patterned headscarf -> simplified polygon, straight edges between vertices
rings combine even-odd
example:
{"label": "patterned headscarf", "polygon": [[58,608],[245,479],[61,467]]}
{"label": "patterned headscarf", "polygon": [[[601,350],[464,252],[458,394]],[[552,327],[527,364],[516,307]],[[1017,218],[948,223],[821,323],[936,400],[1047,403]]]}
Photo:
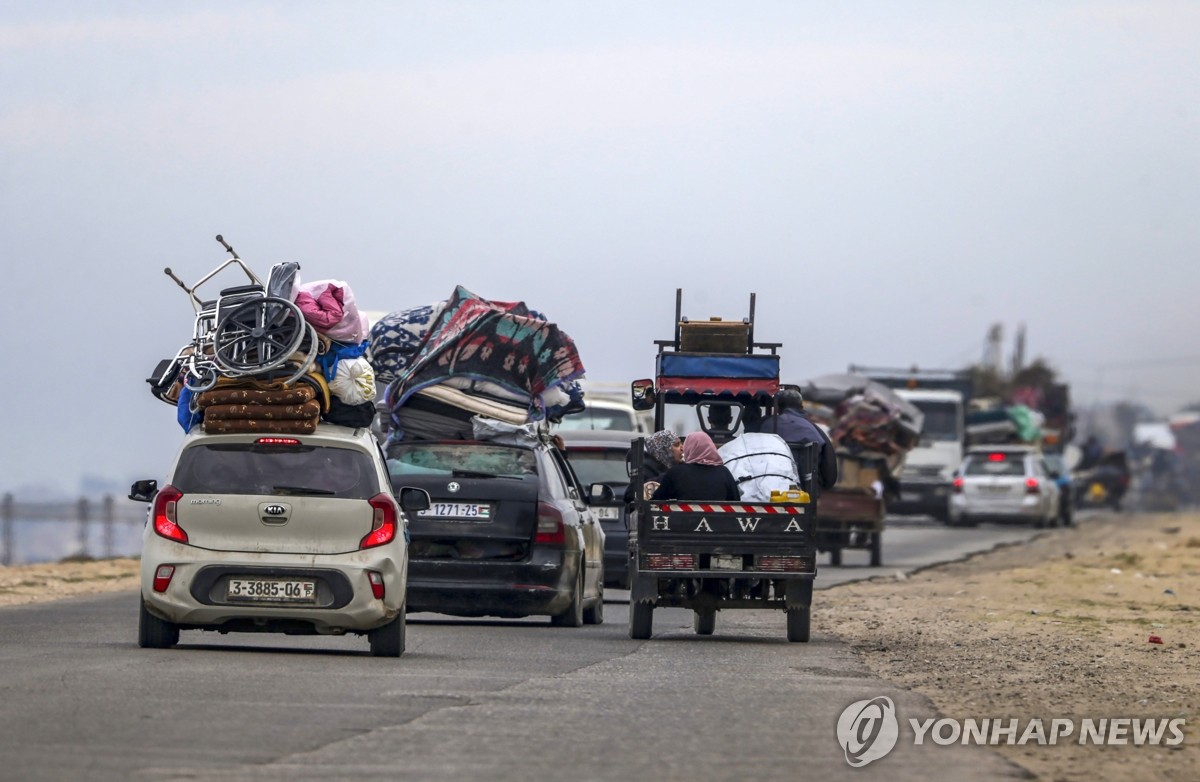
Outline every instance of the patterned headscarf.
{"label": "patterned headscarf", "polygon": [[662,466],[668,468],[674,464],[674,459],[672,453],[672,447],[681,440],[672,430],[660,430],[646,438],[646,450],[652,458],[659,462]]}
{"label": "patterned headscarf", "polygon": [[685,438],[683,457],[685,463],[715,466],[723,465],[723,461],[720,456],[713,441],[709,435],[703,432],[693,432]]}

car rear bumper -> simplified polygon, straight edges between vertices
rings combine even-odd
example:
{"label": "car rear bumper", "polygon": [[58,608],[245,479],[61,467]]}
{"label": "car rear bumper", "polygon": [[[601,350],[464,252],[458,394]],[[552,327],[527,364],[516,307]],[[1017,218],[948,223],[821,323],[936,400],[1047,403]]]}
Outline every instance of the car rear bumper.
{"label": "car rear bumper", "polygon": [[570,604],[578,568],[578,555],[569,556],[569,550],[533,547],[527,560],[517,561],[437,559],[414,559],[410,566],[407,607],[410,613],[425,611],[463,616],[484,616],[517,617],[532,615],[555,615],[565,610]]}
{"label": "car rear bumper", "polygon": [[[311,632],[321,634],[361,633],[384,625],[398,615],[405,600],[407,568],[403,547],[388,546],[334,555],[259,554],[209,551],[148,536],[143,549],[141,567],[141,592],[148,611],[161,619],[192,629],[248,631]],[[290,604],[230,601],[225,595],[229,576],[314,580],[317,584],[317,601],[313,604]],[[155,574],[160,565],[174,565],[174,573],[164,592],[156,592],[153,586]],[[367,571],[379,572],[383,579],[384,599],[374,597]]]}
{"label": "car rear bumper", "polygon": [[956,516],[1026,519],[1034,520],[1044,515],[1040,497],[1028,496],[1006,502],[982,501],[955,495],[951,501],[952,512]]}

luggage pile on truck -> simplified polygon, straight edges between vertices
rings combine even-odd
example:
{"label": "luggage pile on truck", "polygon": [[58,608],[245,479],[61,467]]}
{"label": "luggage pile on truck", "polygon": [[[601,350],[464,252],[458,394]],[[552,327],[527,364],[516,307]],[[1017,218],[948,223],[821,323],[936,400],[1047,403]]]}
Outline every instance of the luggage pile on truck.
{"label": "luggage pile on truck", "polygon": [[806,405],[813,420],[826,428],[835,447],[838,459],[839,478],[837,485],[822,492],[817,522],[817,547],[830,554],[832,565],[841,565],[844,548],[869,550],[871,566],[882,566],[882,538],[886,513],[886,497],[898,492],[898,477],[904,465],[906,454],[919,443],[923,420],[923,413],[889,388],[862,375],[848,373],[814,378],[803,386]]}
{"label": "luggage pile on truck", "polygon": [[573,340],[555,324],[523,303],[486,300],[459,285],[447,300],[391,313],[379,319],[370,332],[368,357],[381,387],[379,433],[386,444],[419,440],[469,440],[478,438],[477,419],[493,420],[514,428],[559,420],[563,414],[583,408],[579,382],[585,371]]}
{"label": "luggage pile on truck", "polygon": [[[375,377],[366,355],[369,322],[358,310],[352,289],[345,281],[329,279],[304,284],[298,262],[275,263],[265,281],[253,272],[222,237],[216,237],[232,257],[190,287],[169,269],[164,270],[188,295],[195,314],[192,337],[172,358],[161,361],[148,381],[153,396],[176,408],[178,421],[186,433],[199,425],[208,434],[252,432],[270,434],[312,434],[321,422],[352,426],[368,426],[374,417]],[[221,289],[215,299],[203,299],[198,291],[227,270],[241,270],[248,283]]]}

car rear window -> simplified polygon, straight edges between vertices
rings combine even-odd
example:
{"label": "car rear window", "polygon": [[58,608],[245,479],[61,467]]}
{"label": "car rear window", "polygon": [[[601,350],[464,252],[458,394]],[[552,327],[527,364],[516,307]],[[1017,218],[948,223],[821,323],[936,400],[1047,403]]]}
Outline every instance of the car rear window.
{"label": "car rear window", "polygon": [[585,487],[594,483],[615,484],[627,484],[629,480],[626,464],[626,451],[610,449],[568,449],[569,461],[581,483]]}
{"label": "car rear window", "polygon": [[633,431],[636,423],[632,412],[618,409],[611,409],[588,407],[583,411],[564,416],[558,425],[558,429],[575,431],[582,430],[606,430]]}
{"label": "car rear window", "polygon": [[256,495],[294,495],[327,496],[349,499],[368,499],[379,492],[375,464],[370,455],[358,450],[308,445],[241,444],[196,444],[183,451],[171,483],[184,493]]}
{"label": "car rear window", "polygon": [[1023,454],[1014,454],[998,452],[984,455],[973,455],[969,457],[964,469],[964,475],[971,476],[1025,476],[1025,458]]}
{"label": "car rear window", "polygon": [[463,477],[523,477],[536,475],[536,457],[530,449],[475,443],[403,443],[389,447],[387,463],[391,477],[422,475],[443,475]]}

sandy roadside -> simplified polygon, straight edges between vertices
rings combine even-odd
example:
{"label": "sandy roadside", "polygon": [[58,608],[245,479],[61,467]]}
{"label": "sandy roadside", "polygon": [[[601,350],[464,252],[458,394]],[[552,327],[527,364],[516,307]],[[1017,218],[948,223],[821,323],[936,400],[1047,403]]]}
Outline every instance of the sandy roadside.
{"label": "sandy roadside", "polygon": [[1006,548],[920,572],[903,579],[889,578],[837,587],[824,594],[815,626],[832,630],[862,653],[870,669],[881,678],[929,696],[944,715],[958,719],[1017,718],[1024,724],[1038,716],[1048,727],[1055,718],[1072,719],[1077,727],[1086,718],[1187,718],[1186,739],[1182,746],[1079,746],[1078,736],[1056,745],[997,746],[1006,757],[1045,780],[1195,780],[1200,778],[1200,759],[1193,720],[1200,705],[1200,516],[1160,515],[1156,516],[1111,516],[1089,520],[1077,528],[1053,531],[1028,544]]}
{"label": "sandy roadside", "polygon": [[138,588],[140,560],[129,558],[103,560],[53,563],[0,567],[0,606],[24,604],[80,595]]}

